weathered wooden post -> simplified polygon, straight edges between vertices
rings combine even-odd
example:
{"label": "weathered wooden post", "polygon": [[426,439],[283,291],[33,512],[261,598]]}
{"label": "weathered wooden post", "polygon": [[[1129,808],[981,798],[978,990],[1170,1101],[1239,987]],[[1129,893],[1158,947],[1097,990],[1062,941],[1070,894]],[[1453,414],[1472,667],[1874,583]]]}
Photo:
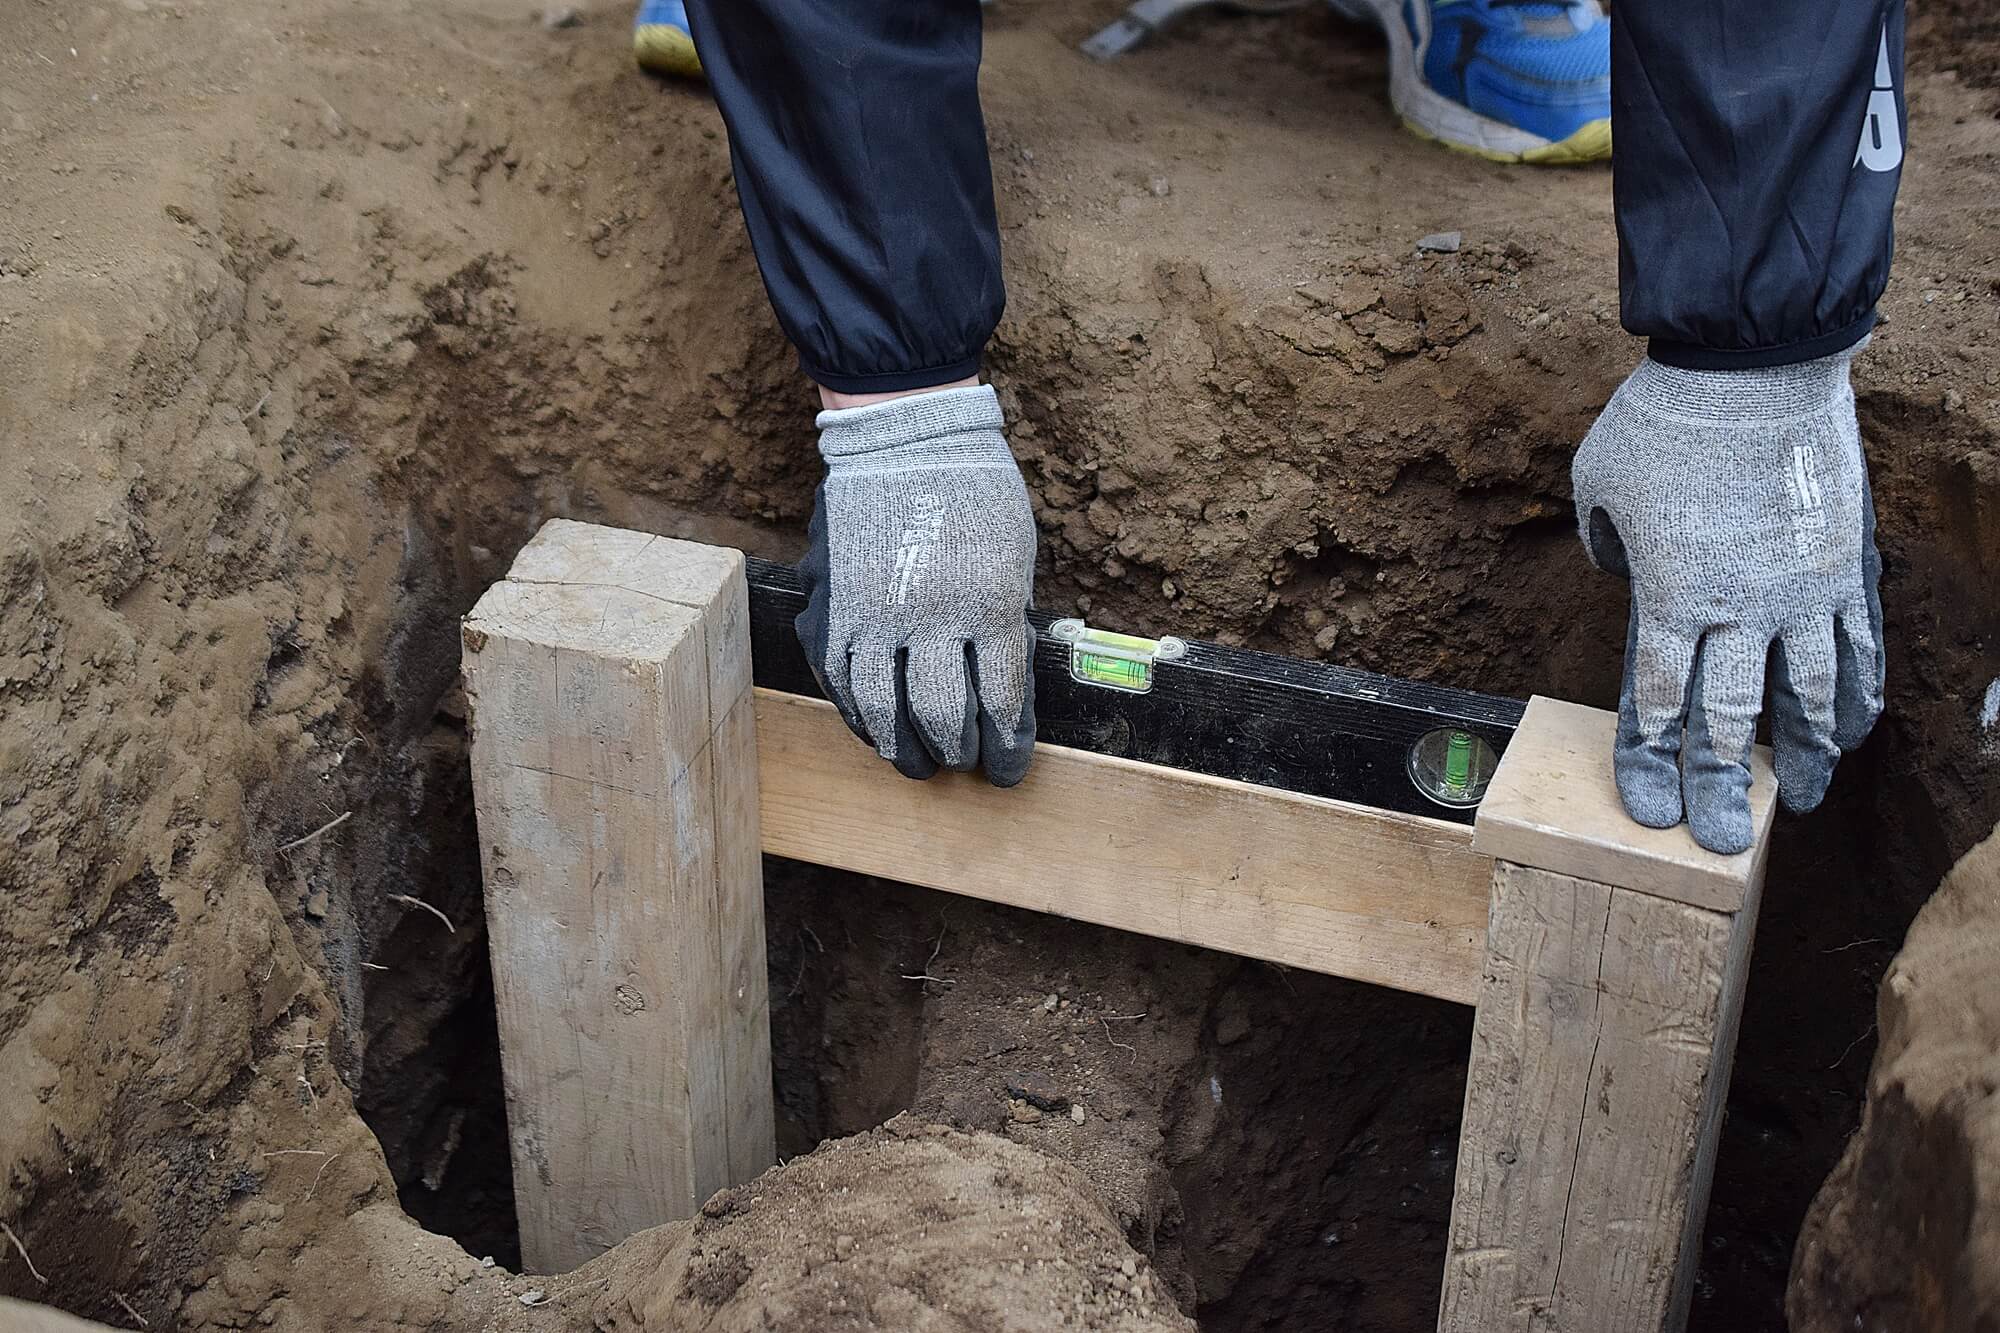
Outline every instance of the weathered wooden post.
{"label": "weathered wooden post", "polygon": [[473,722],[472,764],[524,1265],[539,1272],[568,1270],[644,1227],[691,1215],[713,1190],[754,1176],[774,1160],[755,736],[744,559],[735,551],[560,520],[547,523],[463,622],[464,674]]}
{"label": "weathered wooden post", "polygon": [[1477,1006],[1439,1327],[1445,1333],[1616,1333],[1681,1329],[1687,1317],[1754,931],[1776,795],[1768,755],[1753,761],[1753,846],[1743,854],[1723,858],[1698,849],[1684,828],[1645,830],[1624,816],[1610,777],[1613,715],[1538,697],[1532,700],[1477,815],[1474,847],[1496,858],[1482,984]]}

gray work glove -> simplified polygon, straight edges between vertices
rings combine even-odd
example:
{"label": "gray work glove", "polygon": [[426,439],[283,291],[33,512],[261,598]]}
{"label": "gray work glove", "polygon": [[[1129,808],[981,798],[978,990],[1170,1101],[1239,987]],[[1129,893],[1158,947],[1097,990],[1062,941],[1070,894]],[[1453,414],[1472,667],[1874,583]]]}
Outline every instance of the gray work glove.
{"label": "gray work glove", "polygon": [[1698,843],[1718,853],[1738,853],[1752,842],[1747,762],[1769,672],[1774,750],[1780,798],[1793,812],[1809,811],[1821,802],[1839,754],[1860,744],[1881,711],[1884,673],[1874,513],[1849,379],[1850,352],[1783,367],[1729,371],[1687,370],[1646,359],[1614,395],[1575,455],[1573,477],[1579,531],[1595,565],[1631,579],[1633,601],[1615,754],[1616,781],[1626,810],[1641,824],[1667,828],[1685,816]]}
{"label": "gray work glove", "polygon": [[854,732],[909,778],[927,778],[941,767],[966,771],[981,763],[994,786],[1013,786],[1027,773],[1034,739],[1030,607],[1037,529],[1023,478],[1001,432],[1003,418],[993,389],[980,386],[937,391],[819,415],[820,451],[827,465],[809,530],[810,548],[801,568],[811,585],[808,605],[794,626],[819,682]]}

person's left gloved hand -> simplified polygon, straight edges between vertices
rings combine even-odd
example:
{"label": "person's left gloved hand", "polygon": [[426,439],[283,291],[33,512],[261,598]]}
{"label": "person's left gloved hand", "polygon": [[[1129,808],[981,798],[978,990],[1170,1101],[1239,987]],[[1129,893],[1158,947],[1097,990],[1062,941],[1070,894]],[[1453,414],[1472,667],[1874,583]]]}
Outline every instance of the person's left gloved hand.
{"label": "person's left gloved hand", "polygon": [[1752,840],[1748,761],[1769,669],[1773,746],[1781,801],[1797,813],[1820,804],[1840,753],[1858,746],[1881,711],[1884,673],[1874,513],[1849,380],[1849,352],[1789,366],[1733,371],[1688,370],[1646,359],[1611,399],[1574,457],[1573,479],[1579,531],[1595,565],[1630,578],[1633,602],[1613,764],[1626,811],[1641,824],[1665,828],[1685,818],[1700,845],[1724,854],[1745,850]]}

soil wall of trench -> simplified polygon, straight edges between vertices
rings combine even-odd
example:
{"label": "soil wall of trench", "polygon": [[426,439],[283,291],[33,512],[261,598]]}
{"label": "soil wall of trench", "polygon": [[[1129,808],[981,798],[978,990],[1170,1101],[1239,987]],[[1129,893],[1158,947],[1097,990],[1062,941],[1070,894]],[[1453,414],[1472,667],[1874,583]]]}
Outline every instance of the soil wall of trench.
{"label": "soil wall of trench", "polygon": [[[0,1211],[47,1281],[0,1255],[0,1293],[151,1328],[425,1326],[466,1314],[466,1294],[517,1260],[467,768],[455,621],[545,518],[568,515],[795,556],[813,488],[809,395],[770,319],[736,214],[720,121],[701,93],[633,76],[613,11],[550,31],[506,7],[213,4],[20,5],[0,18],[0,49],[83,55],[21,63],[0,97],[0,438],[11,474],[0,507]],[[1586,569],[1569,518],[1568,455],[1639,350],[1618,329],[1606,175],[1512,172],[1437,151],[1397,131],[1379,96],[1379,48],[1323,15],[1201,24],[1116,67],[1084,67],[1068,50],[1116,5],[1018,2],[990,19],[986,87],[1011,301],[989,358],[1044,533],[1037,599],[1113,626],[1203,636],[1485,690],[1613,702],[1624,589]],[[1455,1007],[934,894],[772,862],[766,866],[774,1037],[784,1155],[898,1114],[1001,1135],[1070,1163],[1173,1301],[1211,1330],[1430,1326],[1448,1212],[1469,1013]],[[1891,708],[1817,815],[1781,822],[1698,1287],[1696,1328],[1776,1328],[1798,1220],[1859,1119],[1876,981],[1938,874],[2000,819],[1999,736],[1981,708],[2000,661],[2000,488],[1994,316],[2000,245],[1983,224],[2000,138],[1979,72],[1932,68],[1985,30],[1945,7],[1917,23],[1911,158],[1888,321],[1856,375],[1883,530]],[[1418,236],[1460,230],[1458,253],[1419,254]]]}

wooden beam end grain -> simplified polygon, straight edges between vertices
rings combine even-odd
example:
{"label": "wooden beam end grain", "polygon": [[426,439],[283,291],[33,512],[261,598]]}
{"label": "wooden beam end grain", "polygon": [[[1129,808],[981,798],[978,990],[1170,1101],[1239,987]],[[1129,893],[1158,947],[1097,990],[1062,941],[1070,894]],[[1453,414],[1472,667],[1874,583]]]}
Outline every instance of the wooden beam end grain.
{"label": "wooden beam end grain", "polygon": [[1720,856],[1697,846],[1684,825],[1666,829],[1644,828],[1625,813],[1613,779],[1612,755],[1617,719],[1613,713],[1535,695],[1531,701],[1477,812],[1474,847],[1492,857],[1721,911],[1736,911],[1761,872],[1775,813],[1776,784],[1767,747],[1753,751],[1751,803],[1755,838],[1749,851],[1733,856]]}

